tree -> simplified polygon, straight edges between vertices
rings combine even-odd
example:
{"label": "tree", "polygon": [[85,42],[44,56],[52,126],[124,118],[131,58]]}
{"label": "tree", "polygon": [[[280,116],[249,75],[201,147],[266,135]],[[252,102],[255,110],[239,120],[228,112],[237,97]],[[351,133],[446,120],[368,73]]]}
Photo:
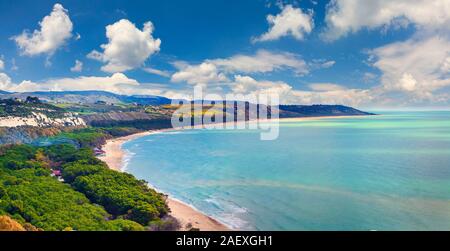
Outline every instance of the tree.
{"label": "tree", "polygon": [[27,97],[25,102],[27,103],[40,104],[41,102],[38,97],[33,97],[29,96]]}

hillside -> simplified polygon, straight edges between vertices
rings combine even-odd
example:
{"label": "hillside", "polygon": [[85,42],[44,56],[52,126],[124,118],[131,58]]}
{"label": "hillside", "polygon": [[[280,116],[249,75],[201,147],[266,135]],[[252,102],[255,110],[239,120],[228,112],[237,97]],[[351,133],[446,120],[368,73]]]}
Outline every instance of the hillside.
{"label": "hillside", "polygon": [[303,105],[280,105],[279,109],[280,109],[280,118],[297,117],[307,117],[330,116],[351,116],[370,115],[374,115],[373,113],[365,112],[351,107],[340,105],[309,105],[311,106]]}
{"label": "hillside", "polygon": [[25,100],[6,99],[0,100],[0,127],[34,126],[38,127],[59,126],[76,126],[85,125],[85,122],[74,114],[66,111],[66,110],[56,106],[41,102],[38,98],[28,96]]}
{"label": "hillside", "polygon": [[[169,105],[170,99],[154,96],[124,96],[102,91],[88,91],[86,92],[44,92],[0,94],[0,140],[0,144],[19,143],[30,143],[39,138],[52,136],[67,129],[89,126],[106,128],[115,127],[127,128],[131,131],[138,130],[147,130],[165,128],[170,128],[172,114],[180,107],[176,105]],[[340,105],[280,105],[279,110],[279,118],[331,116],[348,116],[373,115],[354,108]],[[223,106],[212,106],[192,104],[192,108],[182,112],[194,117],[210,116],[224,112],[228,118],[233,117],[237,120],[247,120],[256,118],[256,114],[249,111],[250,107],[255,111],[262,108],[262,105],[235,103],[231,102]],[[246,106],[246,110],[240,109],[242,105]],[[268,107],[269,115],[272,110]],[[151,104],[156,103],[160,105]]]}

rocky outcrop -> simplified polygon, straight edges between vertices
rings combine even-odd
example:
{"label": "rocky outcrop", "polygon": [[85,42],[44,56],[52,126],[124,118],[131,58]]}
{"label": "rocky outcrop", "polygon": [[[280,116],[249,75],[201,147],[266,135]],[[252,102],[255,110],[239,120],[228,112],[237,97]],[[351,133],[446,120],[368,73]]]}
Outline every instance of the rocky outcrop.
{"label": "rocky outcrop", "polygon": [[26,230],[21,224],[16,221],[12,219],[8,216],[0,216],[0,231],[26,231]]}

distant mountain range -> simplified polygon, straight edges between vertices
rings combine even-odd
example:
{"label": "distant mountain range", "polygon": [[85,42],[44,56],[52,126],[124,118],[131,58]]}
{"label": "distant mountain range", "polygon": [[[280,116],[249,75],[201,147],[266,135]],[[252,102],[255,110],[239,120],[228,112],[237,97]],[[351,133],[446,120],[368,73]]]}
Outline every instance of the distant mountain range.
{"label": "distant mountain range", "polygon": [[[134,103],[142,105],[162,105],[171,104],[171,99],[159,96],[145,95],[121,95],[103,91],[72,91],[50,92],[35,92],[11,93],[0,90],[0,99],[18,98],[24,100],[29,96],[36,97],[44,101],[54,103],[90,104],[94,104],[100,102],[104,102],[110,104],[132,104]],[[328,116],[362,115],[373,115],[370,113],[358,110],[354,108],[341,105],[279,105],[280,117],[305,117]]]}
{"label": "distant mountain range", "polygon": [[0,90],[0,98],[3,99],[14,98],[18,98],[24,100],[29,96],[37,97],[41,100],[54,103],[72,103],[76,104],[81,103],[92,104],[100,101],[113,104],[124,103],[138,103],[142,105],[157,105],[170,104],[171,100],[167,98],[159,96],[145,95],[133,95],[129,96],[116,94],[104,91],[72,91],[50,92],[34,92],[12,93],[6,92]]}

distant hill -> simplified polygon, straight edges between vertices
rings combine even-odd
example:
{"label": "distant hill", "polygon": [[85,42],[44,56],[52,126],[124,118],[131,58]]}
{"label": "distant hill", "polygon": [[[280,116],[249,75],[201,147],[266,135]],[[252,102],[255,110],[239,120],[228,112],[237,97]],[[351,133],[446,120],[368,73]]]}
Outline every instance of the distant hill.
{"label": "distant hill", "polygon": [[[147,106],[149,105],[156,106],[171,104],[171,99],[159,96],[145,95],[121,95],[103,91],[72,91],[50,92],[37,92],[15,93],[11,93],[0,91],[0,99],[4,99],[17,98],[25,101],[29,96],[36,97],[45,102],[67,104],[94,104],[98,105],[107,104],[137,104]],[[369,115],[374,115],[351,107],[340,105],[325,105],[319,104],[317,105],[279,105],[280,118],[301,117],[336,116],[346,116]],[[117,106],[109,106],[108,105],[95,112],[114,112]],[[121,108],[123,113],[128,111]],[[140,111],[135,109],[129,111]]]}
{"label": "distant hill", "polygon": [[113,104],[124,103],[128,104],[131,103],[137,103],[143,105],[157,105],[170,104],[171,100],[167,98],[159,96],[143,95],[133,95],[129,96],[116,94],[104,91],[72,91],[50,92],[33,92],[15,93],[11,93],[0,91],[0,98],[3,99],[14,98],[18,98],[24,100],[29,96],[37,97],[41,100],[54,103],[80,103],[93,104],[100,101]]}
{"label": "distant hill", "polygon": [[351,107],[340,105],[279,105],[280,115],[281,118],[298,117],[307,117],[330,116],[348,116],[369,115],[375,115],[375,114],[367,112],[362,111]]}
{"label": "distant hill", "polygon": [[[24,100],[29,96],[37,97],[41,100],[48,102],[55,103],[89,104],[95,104],[99,102],[104,102],[108,104],[133,104],[133,103],[141,105],[164,105],[171,104],[171,100],[165,97],[149,95],[121,95],[103,91],[72,91],[50,92],[37,92],[11,93],[0,90],[0,99],[18,98]],[[341,105],[280,105],[280,117],[303,117],[326,116],[362,115],[371,115],[371,114],[354,108]]]}

